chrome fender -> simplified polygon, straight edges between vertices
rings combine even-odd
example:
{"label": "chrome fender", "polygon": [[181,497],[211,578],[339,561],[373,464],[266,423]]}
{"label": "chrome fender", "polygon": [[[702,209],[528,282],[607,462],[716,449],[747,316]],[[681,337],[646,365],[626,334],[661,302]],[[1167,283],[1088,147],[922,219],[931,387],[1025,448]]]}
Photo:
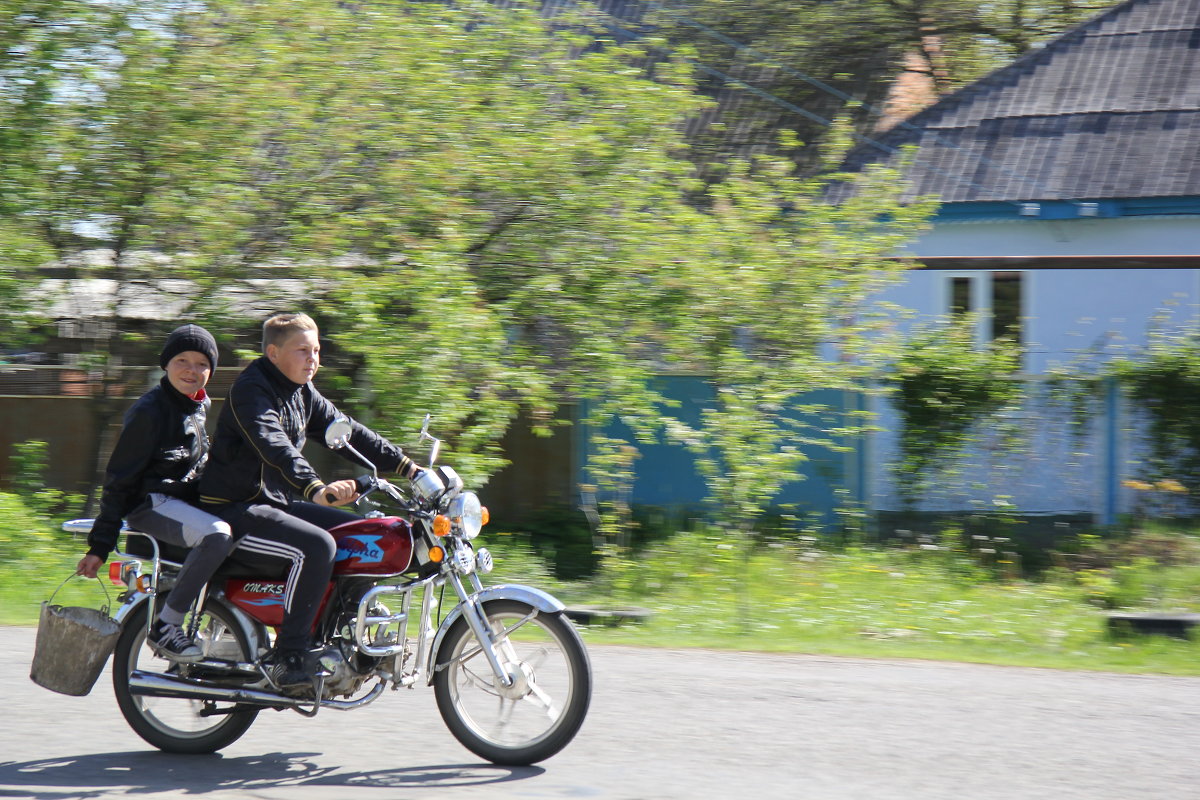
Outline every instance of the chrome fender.
{"label": "chrome fender", "polygon": [[141,605],[149,601],[151,595],[148,593],[134,592],[118,606],[116,610],[112,612],[111,616],[123,627],[128,616]]}
{"label": "chrome fender", "polygon": [[[470,599],[477,603],[484,603],[494,600],[503,599],[514,600],[526,603],[545,613],[558,613],[565,610],[565,605],[556,598],[544,591],[533,587],[513,584],[501,584],[488,587],[471,595]],[[427,671],[427,684],[432,685],[439,653],[445,636],[449,629],[464,613],[463,604],[459,603],[444,619],[436,634],[430,653]]]}

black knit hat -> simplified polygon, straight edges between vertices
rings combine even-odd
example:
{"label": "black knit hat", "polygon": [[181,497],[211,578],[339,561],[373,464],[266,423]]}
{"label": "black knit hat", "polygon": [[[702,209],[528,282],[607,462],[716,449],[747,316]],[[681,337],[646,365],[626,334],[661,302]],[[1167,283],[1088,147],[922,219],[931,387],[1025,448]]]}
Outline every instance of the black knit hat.
{"label": "black knit hat", "polygon": [[200,352],[208,358],[212,370],[216,369],[218,362],[218,349],[214,338],[205,328],[192,324],[188,324],[175,329],[168,337],[160,355],[160,367],[165,370],[169,361],[181,352],[190,351]]}

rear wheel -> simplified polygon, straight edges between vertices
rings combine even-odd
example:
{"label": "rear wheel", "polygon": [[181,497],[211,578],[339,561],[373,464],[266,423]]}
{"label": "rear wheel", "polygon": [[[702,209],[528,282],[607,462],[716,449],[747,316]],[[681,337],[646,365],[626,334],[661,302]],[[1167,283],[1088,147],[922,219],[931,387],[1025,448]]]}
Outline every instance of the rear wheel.
{"label": "rear wheel", "polygon": [[450,731],[467,749],[496,764],[529,765],[553,756],[569,743],[581,726],[590,703],[591,687],[590,663],[579,635],[563,614],[542,612],[527,603],[513,600],[493,600],[484,605],[485,616],[494,634],[497,656],[513,683],[507,688],[497,679],[465,617],[458,618],[448,631],[436,657],[435,693],[439,710]]}
{"label": "rear wheel", "polygon": [[[259,709],[210,701],[153,697],[131,694],[128,678],[134,670],[178,676],[191,668],[158,656],[146,642],[148,603],[143,603],[127,620],[114,652],[113,673],[114,692],[122,714],[136,733],[151,745],[168,752],[193,754],[214,752],[227,746],[242,736],[254,721]],[[207,658],[246,662],[252,660],[249,643],[230,611],[218,602],[210,601],[202,613],[197,632],[197,642]]]}

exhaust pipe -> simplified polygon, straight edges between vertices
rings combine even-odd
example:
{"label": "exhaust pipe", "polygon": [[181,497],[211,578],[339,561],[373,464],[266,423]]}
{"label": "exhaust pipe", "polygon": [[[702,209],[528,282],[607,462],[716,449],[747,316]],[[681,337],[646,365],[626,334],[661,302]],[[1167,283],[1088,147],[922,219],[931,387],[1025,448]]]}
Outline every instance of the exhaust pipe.
{"label": "exhaust pipe", "polygon": [[[364,706],[372,702],[382,694],[386,684],[386,680],[379,680],[365,695],[353,700],[324,699],[314,707],[313,697],[292,697],[278,693],[241,687],[227,687],[177,676],[133,670],[130,674],[128,684],[131,695],[178,699],[202,700],[245,704],[274,708],[291,708],[310,716],[320,707],[349,710]],[[305,710],[312,705],[312,711]]]}
{"label": "exhaust pipe", "polygon": [[176,676],[133,670],[130,675],[128,685],[131,694],[153,697],[217,701],[280,708],[289,708],[311,703],[312,699],[294,698],[276,693],[240,687],[224,687]]}

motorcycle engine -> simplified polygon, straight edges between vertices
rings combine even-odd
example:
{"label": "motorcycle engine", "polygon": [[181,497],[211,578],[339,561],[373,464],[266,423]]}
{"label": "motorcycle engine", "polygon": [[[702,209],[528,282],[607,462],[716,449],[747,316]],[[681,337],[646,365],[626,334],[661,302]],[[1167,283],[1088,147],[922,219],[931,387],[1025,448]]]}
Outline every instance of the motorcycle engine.
{"label": "motorcycle engine", "polygon": [[349,697],[354,694],[370,676],[371,670],[361,671],[353,666],[360,658],[355,655],[348,642],[340,638],[335,638],[332,643],[323,650],[318,658],[322,670],[329,673],[324,679],[324,695],[327,700],[337,696]]}

